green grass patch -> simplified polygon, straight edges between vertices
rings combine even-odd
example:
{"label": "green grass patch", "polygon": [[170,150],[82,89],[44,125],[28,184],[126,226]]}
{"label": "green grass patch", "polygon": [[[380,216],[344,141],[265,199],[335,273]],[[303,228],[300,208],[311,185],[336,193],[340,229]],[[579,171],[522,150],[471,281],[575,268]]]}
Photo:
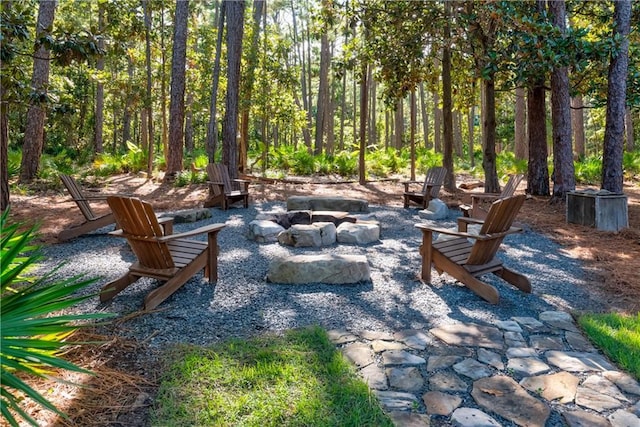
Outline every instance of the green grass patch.
{"label": "green grass patch", "polygon": [[392,422],[382,411],[377,400],[363,381],[358,378],[353,368],[329,340],[325,331],[318,326],[290,331],[283,336],[268,336],[247,340],[232,340],[205,348],[194,346],[177,346],[168,352],[166,369],[152,413],[152,425],[190,426],[194,425],[247,426],[393,426]]}
{"label": "green grass patch", "polygon": [[625,315],[614,313],[596,314],[590,313],[579,316],[578,322],[592,342],[602,350],[606,355],[623,369],[640,380],[640,313],[633,315]]}

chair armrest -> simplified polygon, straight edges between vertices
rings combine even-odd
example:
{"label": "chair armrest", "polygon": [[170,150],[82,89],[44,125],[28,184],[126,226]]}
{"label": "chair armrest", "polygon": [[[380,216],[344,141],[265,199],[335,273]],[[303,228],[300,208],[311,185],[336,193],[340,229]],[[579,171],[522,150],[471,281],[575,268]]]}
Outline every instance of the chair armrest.
{"label": "chair armrest", "polygon": [[461,237],[468,238],[473,238],[477,239],[480,237],[477,235],[471,234],[467,232],[461,232],[453,229],[449,229],[436,227],[432,227],[426,224],[416,224],[415,227],[423,230],[427,230],[432,232]]}
{"label": "chair armrest", "polygon": [[474,198],[475,200],[480,201],[493,201],[498,200],[501,196],[500,194],[496,193],[481,193],[473,194],[472,192],[471,197],[473,202]]}
{"label": "chair armrest", "polygon": [[489,240],[515,233],[522,232],[522,228],[516,227],[512,227],[508,230],[504,232],[499,233],[485,234],[472,234],[467,232],[463,232],[451,229],[447,229],[434,227],[424,224],[416,224],[415,226],[423,230],[428,230],[437,233],[467,238],[471,238],[477,240]]}
{"label": "chair armrest", "polygon": [[250,182],[249,180],[241,179],[233,179],[232,181],[237,183],[240,184],[244,192],[248,192],[248,189]]}
{"label": "chair armrest", "polygon": [[176,234],[169,235],[157,238],[156,240],[160,242],[164,242],[179,238],[190,237],[196,235],[213,232],[217,232],[226,226],[227,224],[218,223],[200,227],[193,230],[180,233]]}
{"label": "chair armrest", "polygon": [[421,184],[424,182],[416,181],[403,181],[402,183],[404,186],[404,191],[407,192],[409,191],[409,186],[412,184]]}

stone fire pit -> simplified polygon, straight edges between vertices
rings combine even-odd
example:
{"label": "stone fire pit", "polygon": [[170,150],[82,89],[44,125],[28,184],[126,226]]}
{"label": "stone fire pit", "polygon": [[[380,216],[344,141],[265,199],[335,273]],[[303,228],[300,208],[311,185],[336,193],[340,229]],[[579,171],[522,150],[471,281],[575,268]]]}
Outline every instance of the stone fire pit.
{"label": "stone fire pit", "polygon": [[358,244],[364,245],[378,241],[380,237],[380,227],[378,222],[371,219],[353,216],[343,211],[325,211],[299,210],[298,211],[272,212],[259,214],[249,225],[249,238],[261,243],[277,241],[284,245],[298,247],[315,247],[328,246],[335,243]]}

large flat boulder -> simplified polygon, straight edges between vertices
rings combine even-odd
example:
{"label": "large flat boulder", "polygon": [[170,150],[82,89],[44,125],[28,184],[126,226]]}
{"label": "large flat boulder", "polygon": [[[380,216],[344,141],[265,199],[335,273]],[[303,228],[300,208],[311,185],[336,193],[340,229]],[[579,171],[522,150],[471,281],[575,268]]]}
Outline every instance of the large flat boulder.
{"label": "large flat boulder", "polygon": [[290,211],[301,210],[324,211],[364,212],[368,212],[368,201],[361,199],[338,197],[299,196],[292,196],[287,199],[287,210]]}
{"label": "large flat boulder", "polygon": [[299,255],[275,258],[270,264],[266,279],[274,283],[295,284],[316,283],[339,284],[351,284],[370,280],[370,270],[366,256],[360,255],[318,254],[314,255]]}

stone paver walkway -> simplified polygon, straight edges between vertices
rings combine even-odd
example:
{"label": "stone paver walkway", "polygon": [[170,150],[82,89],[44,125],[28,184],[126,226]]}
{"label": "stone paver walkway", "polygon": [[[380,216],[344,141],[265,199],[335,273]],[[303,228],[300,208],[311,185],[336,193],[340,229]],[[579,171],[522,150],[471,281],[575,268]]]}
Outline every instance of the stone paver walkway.
{"label": "stone paver walkway", "polygon": [[553,426],[585,426],[640,427],[640,384],[628,374],[620,371],[595,349],[581,333],[568,313],[548,310],[537,317],[515,317],[497,322],[492,326],[469,323],[457,323],[425,330],[408,330],[394,333],[330,331],[331,339],[357,368],[359,373],[379,398],[385,410],[398,426]]}

